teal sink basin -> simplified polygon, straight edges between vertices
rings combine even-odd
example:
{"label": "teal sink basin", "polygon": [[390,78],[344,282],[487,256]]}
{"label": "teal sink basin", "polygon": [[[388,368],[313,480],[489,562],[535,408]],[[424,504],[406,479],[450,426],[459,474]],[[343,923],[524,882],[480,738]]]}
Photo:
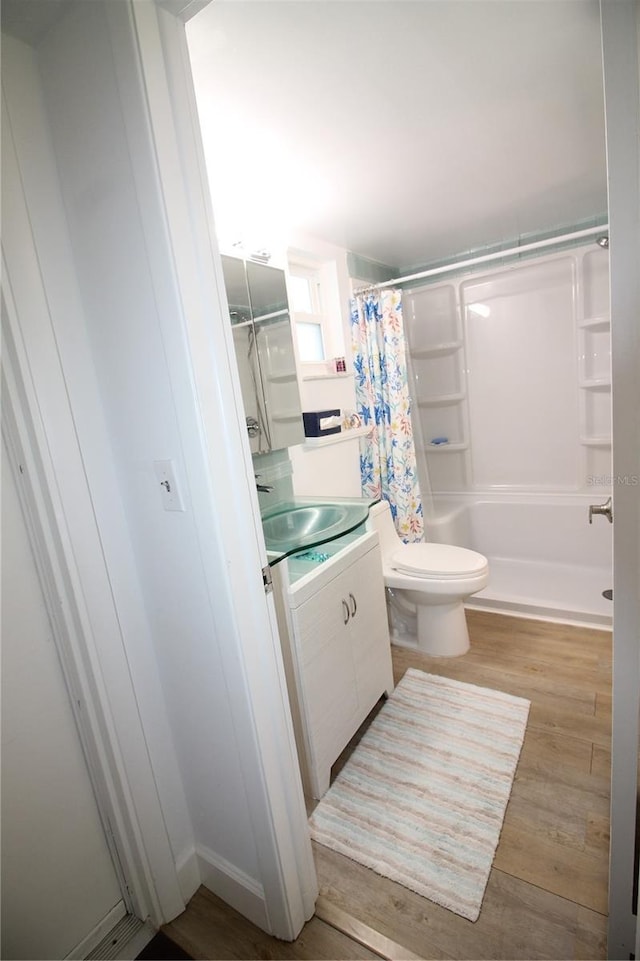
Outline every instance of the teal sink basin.
{"label": "teal sink basin", "polygon": [[331,540],[352,530],[364,521],[368,514],[368,504],[361,502],[345,504],[333,503],[318,504],[290,505],[262,518],[262,523],[267,551],[284,555]]}

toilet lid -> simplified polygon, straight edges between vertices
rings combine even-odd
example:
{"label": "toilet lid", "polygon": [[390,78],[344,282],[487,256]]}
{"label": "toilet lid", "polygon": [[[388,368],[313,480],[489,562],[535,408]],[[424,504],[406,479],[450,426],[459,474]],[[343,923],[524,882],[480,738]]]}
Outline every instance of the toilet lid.
{"label": "toilet lid", "polygon": [[450,578],[475,575],[485,572],[488,563],[484,556],[474,551],[456,546],[430,543],[404,545],[391,556],[391,565],[395,570],[425,577]]}

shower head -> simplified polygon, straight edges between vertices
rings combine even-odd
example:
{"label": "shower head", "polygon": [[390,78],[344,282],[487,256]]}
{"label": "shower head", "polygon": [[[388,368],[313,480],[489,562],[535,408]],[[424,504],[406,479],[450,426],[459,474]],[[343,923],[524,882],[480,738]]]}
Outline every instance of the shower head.
{"label": "shower head", "polygon": [[601,236],[597,237],[596,241],[599,246],[605,249],[609,249],[609,238],[606,234]]}

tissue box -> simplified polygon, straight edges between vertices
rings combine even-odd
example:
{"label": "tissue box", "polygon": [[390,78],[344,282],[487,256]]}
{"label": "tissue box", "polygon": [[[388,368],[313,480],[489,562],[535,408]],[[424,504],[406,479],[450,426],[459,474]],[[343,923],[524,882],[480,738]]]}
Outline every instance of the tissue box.
{"label": "tissue box", "polygon": [[320,437],[341,432],[341,413],[340,409],[330,410],[303,412],[303,419],[305,436],[310,437]]}

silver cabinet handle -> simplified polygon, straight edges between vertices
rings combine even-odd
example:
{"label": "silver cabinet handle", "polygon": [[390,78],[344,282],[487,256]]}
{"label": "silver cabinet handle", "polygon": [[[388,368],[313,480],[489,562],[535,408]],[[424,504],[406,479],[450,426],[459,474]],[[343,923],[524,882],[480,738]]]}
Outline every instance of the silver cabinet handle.
{"label": "silver cabinet handle", "polygon": [[354,595],[351,593],[349,593],[349,597],[351,601],[351,609],[350,611],[351,617],[355,617],[357,610],[357,604]]}
{"label": "silver cabinet handle", "polygon": [[598,505],[589,505],[589,523],[591,524],[593,519],[593,515],[603,515],[607,517],[610,523],[613,523],[612,499],[611,495],[604,504]]}
{"label": "silver cabinet handle", "polygon": [[345,615],[344,622],[345,626],[348,622],[350,617],[350,613],[349,608],[347,603],[344,599],[342,600],[343,610]]}

